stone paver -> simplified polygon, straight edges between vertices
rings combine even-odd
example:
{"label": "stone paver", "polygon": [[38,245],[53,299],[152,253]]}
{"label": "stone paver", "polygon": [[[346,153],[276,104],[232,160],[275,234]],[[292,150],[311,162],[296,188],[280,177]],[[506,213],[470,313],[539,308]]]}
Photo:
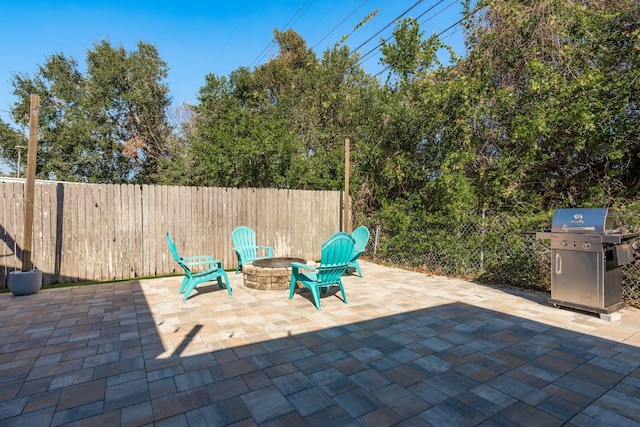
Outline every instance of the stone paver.
{"label": "stone paver", "polygon": [[361,261],[364,277],[346,276],[344,282],[349,304],[342,302],[339,292],[330,291],[322,298],[322,310],[316,310],[309,292],[298,290],[291,301],[286,290],[257,290],[243,287],[242,275],[229,274],[235,292],[231,297],[215,283],[200,285],[186,302],[177,293],[182,278],[176,277],[43,290],[33,296],[0,295],[0,427],[18,425],[156,425],[308,425],[312,426],[465,425],[640,425],[640,309],[626,308],[604,320],[588,313],[550,307],[545,293],[530,293],[422,274]]}

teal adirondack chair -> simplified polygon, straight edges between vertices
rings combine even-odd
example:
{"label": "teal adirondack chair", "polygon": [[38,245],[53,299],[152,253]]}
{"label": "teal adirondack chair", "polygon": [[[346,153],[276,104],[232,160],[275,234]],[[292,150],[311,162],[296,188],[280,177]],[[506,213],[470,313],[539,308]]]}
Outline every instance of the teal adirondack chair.
{"label": "teal adirondack chair", "polygon": [[[349,263],[352,258],[354,247],[354,240],[348,233],[340,232],[331,237],[322,245],[320,265],[316,267],[304,264],[296,263],[291,264],[292,270],[289,299],[293,298],[296,281],[309,289],[312,293],[316,308],[320,310],[320,292],[325,293],[329,287],[337,285],[341,292],[344,303],[348,303],[343,285],[341,279],[348,267]],[[314,270],[304,273],[300,270]]]}
{"label": "teal adirondack chair", "polygon": [[238,260],[238,264],[236,270],[237,275],[241,270],[243,265],[248,264],[256,260],[274,257],[273,256],[273,248],[268,246],[256,246],[256,235],[255,231],[248,227],[244,226],[240,226],[233,230],[231,234],[232,241],[234,246],[232,250],[236,252]]}
{"label": "teal adirondack chair", "polygon": [[355,268],[361,278],[363,276],[358,260],[360,256],[365,250],[370,237],[370,233],[368,229],[364,226],[359,226],[352,232],[352,236],[355,242],[354,251],[349,266],[351,268]]}
{"label": "teal adirondack chair", "polygon": [[[184,300],[187,300],[191,292],[195,289],[198,284],[216,279],[218,283],[219,288],[223,288],[222,278],[226,284],[228,294],[232,296],[232,290],[230,282],[220,260],[213,259],[213,257],[206,255],[202,256],[180,257],[176,249],[175,243],[168,231],[167,233],[167,239],[170,252],[175,261],[183,268],[185,274],[179,290],[180,294],[184,293]],[[199,265],[204,265],[209,267],[201,271],[193,272],[190,266],[196,266]]]}

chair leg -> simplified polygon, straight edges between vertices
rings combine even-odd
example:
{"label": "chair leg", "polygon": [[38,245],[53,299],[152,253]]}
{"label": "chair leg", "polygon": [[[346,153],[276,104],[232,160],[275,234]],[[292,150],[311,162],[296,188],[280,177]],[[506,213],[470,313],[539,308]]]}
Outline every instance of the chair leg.
{"label": "chair leg", "polygon": [[[222,273],[225,283],[226,283],[228,295],[232,295],[232,289],[231,284],[229,280],[228,275],[224,271],[223,269]],[[218,278],[218,282],[221,289],[222,287],[222,285],[220,283],[221,278],[219,276]]]}
{"label": "chair leg", "polygon": [[321,309],[320,300],[320,294],[319,290],[317,286],[310,286],[309,289],[310,289],[313,296],[316,307],[319,311]]}
{"label": "chair leg", "polygon": [[292,299],[294,295],[294,293],[296,282],[296,278],[294,274],[292,273],[290,282],[290,286],[289,299]]}
{"label": "chair leg", "polygon": [[183,301],[186,301],[189,297],[190,293],[196,288],[197,284],[195,281],[191,281],[193,282],[189,283],[185,290],[184,294]]}
{"label": "chair leg", "polygon": [[361,269],[358,261],[356,259],[355,266],[355,267],[360,277],[363,277]]}
{"label": "chair leg", "polygon": [[190,280],[188,276],[185,276],[182,281],[181,285],[179,289],[179,294],[185,293],[184,292],[188,282]]}
{"label": "chair leg", "polygon": [[346,303],[348,303],[346,296],[346,294],[342,283],[341,280],[338,280],[338,285],[342,294],[343,298],[343,301]]}

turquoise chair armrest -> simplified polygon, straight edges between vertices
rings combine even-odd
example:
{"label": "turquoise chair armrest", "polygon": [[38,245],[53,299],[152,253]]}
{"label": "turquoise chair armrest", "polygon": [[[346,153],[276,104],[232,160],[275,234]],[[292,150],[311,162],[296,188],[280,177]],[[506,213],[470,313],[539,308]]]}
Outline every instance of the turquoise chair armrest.
{"label": "turquoise chair armrest", "polygon": [[205,256],[199,256],[185,257],[181,260],[187,265],[202,265],[209,264],[213,269],[213,267],[221,265],[221,261],[215,259],[211,256]]}
{"label": "turquoise chair armrest", "polygon": [[317,269],[317,267],[311,265],[293,262],[293,263],[290,264],[291,267],[299,269],[309,270],[313,270]]}
{"label": "turquoise chair armrest", "polygon": [[194,264],[201,263],[207,263],[215,261],[212,256],[207,255],[203,255],[203,256],[182,257],[182,260],[186,263],[190,263]]}
{"label": "turquoise chair armrest", "polygon": [[265,250],[267,252],[267,256],[270,257],[272,257],[273,248],[269,246],[256,246],[257,249]]}
{"label": "turquoise chair armrest", "polygon": [[240,247],[232,247],[231,249],[239,255],[242,256],[243,253],[245,249],[255,249],[256,251],[261,250],[265,251],[266,253],[266,257],[270,258],[273,257],[273,248],[268,246],[242,246]]}

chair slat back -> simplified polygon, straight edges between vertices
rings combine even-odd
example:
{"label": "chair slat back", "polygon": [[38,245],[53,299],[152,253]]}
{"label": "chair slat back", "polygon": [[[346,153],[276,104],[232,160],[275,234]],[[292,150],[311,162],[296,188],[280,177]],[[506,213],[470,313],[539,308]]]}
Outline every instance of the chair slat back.
{"label": "chair slat back", "polygon": [[244,226],[240,226],[232,231],[231,236],[234,247],[239,251],[242,259],[245,260],[253,260],[257,258],[256,235],[255,231],[248,227]]}
{"label": "chair slat back", "polygon": [[352,232],[352,236],[355,242],[354,251],[359,252],[364,252],[365,249],[370,237],[370,233],[366,226],[359,226]]}
{"label": "chair slat back", "polygon": [[187,276],[191,276],[191,271],[188,266],[187,266],[179,255],[177,251],[175,243],[169,232],[167,232],[167,240],[169,249],[171,254],[174,259],[183,269],[187,275]]}
{"label": "chair slat back", "polygon": [[336,283],[346,271],[354,250],[354,240],[348,233],[339,232],[330,237],[322,246],[321,251],[321,261],[317,271],[318,278],[318,282],[324,285]]}

